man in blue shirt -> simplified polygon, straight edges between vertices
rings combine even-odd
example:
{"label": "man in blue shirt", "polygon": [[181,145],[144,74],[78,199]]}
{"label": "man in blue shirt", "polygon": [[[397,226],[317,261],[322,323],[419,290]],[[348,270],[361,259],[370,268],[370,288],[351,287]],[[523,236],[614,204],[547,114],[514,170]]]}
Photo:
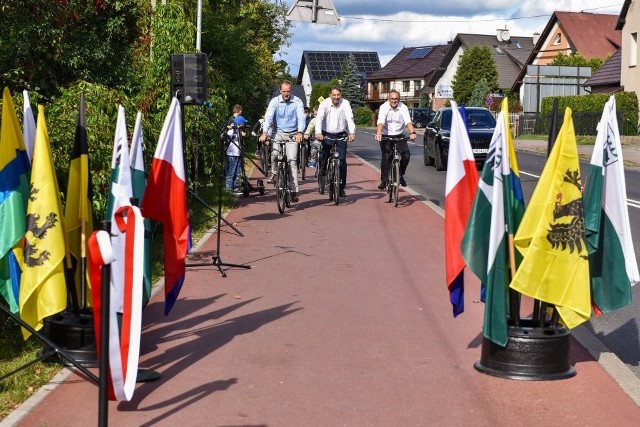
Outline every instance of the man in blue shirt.
{"label": "man in blue shirt", "polygon": [[290,174],[292,182],[289,183],[291,192],[291,201],[298,202],[297,158],[298,146],[302,142],[305,126],[304,103],[297,97],[292,95],[292,83],[286,80],[280,84],[280,95],[272,99],[269,104],[266,111],[263,132],[259,139],[261,143],[267,142],[268,131],[274,123],[276,132],[275,137],[275,141],[271,157],[271,177],[268,182],[274,182],[276,161],[277,155],[282,146],[276,142],[284,142],[285,151],[290,167]]}

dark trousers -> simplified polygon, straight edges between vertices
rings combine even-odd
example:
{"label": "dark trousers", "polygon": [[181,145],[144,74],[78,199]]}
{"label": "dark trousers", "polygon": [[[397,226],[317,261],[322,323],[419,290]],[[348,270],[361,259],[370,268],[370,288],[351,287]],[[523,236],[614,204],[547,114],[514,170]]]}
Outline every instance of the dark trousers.
{"label": "dark trousers", "polygon": [[[346,160],[347,146],[347,140],[341,140],[337,142],[337,149],[339,157],[339,170],[341,183],[340,188],[341,191],[345,189],[347,180],[347,164]],[[319,176],[324,176],[326,163],[330,154],[332,140],[325,137],[322,142],[322,146],[320,152],[319,172]]]}
{"label": "dark trousers", "polygon": [[390,163],[390,158],[392,151],[392,144],[396,143],[398,151],[400,154],[400,174],[402,177],[405,173],[410,160],[410,153],[407,141],[405,140],[395,142],[382,139],[384,140],[380,142],[381,156],[381,164],[380,168],[381,172],[381,181],[386,183],[388,175]]}

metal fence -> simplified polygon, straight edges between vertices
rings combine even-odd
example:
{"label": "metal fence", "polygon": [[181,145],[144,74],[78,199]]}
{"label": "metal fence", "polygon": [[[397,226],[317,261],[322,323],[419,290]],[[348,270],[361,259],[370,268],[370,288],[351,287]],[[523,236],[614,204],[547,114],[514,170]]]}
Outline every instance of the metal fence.
{"label": "metal fence", "polygon": [[[512,131],[515,136],[526,134],[539,134],[548,135],[552,116],[551,114],[529,113],[510,113],[510,120]],[[597,125],[601,117],[601,112],[573,112],[572,114],[574,125],[576,135],[591,135],[595,136],[597,133]],[[638,135],[638,128],[635,121],[625,116],[624,111],[617,110],[617,118],[621,135]],[[560,113],[556,119],[558,124],[558,129],[561,126],[564,118],[564,113]]]}

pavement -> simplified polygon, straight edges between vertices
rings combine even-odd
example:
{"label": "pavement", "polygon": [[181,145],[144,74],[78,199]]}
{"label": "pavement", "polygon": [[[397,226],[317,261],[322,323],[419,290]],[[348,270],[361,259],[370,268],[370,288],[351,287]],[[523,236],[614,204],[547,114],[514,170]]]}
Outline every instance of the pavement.
{"label": "pavement", "polygon": [[[349,155],[347,195],[338,206],[329,203],[328,196],[317,194],[315,178],[301,183],[300,202],[279,215],[272,186],[261,196],[254,192],[247,198],[241,198],[225,218],[245,235],[241,236],[223,223],[219,234],[213,230],[200,241],[190,256],[192,262],[206,262],[219,255],[227,277],[222,277],[216,266],[190,267],[177,304],[168,316],[163,316],[163,292],[156,293],[144,311],[140,367],[158,372],[159,380],[138,384],[131,402],[109,402],[108,423],[114,426],[534,426],[549,425],[580,426],[636,426],[640,417],[640,381],[584,328],[576,328],[571,335],[570,361],[577,373],[573,378],[553,381],[520,381],[486,375],[473,369],[481,353],[483,304],[478,301],[479,283],[470,273],[466,277],[466,312],[453,319],[445,282],[443,216],[441,208],[422,200],[408,187],[402,190],[397,208],[386,202],[386,193],[377,190],[380,171],[360,158]],[[98,423],[98,387],[66,368],[57,377],[2,422],[0,426],[89,426]],[[537,150],[547,142],[516,143],[517,149]],[[640,153],[624,152],[625,160],[640,162]]]}

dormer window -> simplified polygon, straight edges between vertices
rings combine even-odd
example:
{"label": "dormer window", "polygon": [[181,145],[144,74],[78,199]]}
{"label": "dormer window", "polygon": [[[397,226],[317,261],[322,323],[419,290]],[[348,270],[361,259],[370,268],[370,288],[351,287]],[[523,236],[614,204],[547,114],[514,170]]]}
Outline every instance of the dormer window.
{"label": "dormer window", "polygon": [[560,45],[562,41],[562,34],[560,33],[558,33],[555,38],[553,42],[553,45]]}

